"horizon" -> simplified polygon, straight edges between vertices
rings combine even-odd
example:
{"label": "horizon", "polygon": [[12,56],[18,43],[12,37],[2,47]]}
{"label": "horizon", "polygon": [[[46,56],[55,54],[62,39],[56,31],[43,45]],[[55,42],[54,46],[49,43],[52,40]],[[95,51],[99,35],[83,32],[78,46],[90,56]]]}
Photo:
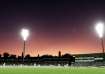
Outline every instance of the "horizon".
{"label": "horizon", "polygon": [[[88,52],[90,53],[73,53],[73,54],[69,52],[67,52],[67,51],[62,53],[60,50],[61,54],[62,55],[66,54],[75,55],[80,55],[93,54],[104,54],[101,52],[94,52],[96,53],[92,52],[94,53]],[[59,52],[59,51],[55,53],[57,54],[53,54],[45,53],[41,54],[37,53],[38,54],[32,54],[26,53],[25,56],[28,55],[32,56],[32,57],[36,56],[35,57],[39,55],[41,56],[46,55],[58,56]],[[5,53],[7,53],[11,55],[21,56],[22,54],[22,52],[18,54],[6,52],[2,52],[4,53],[0,53],[2,55]]]}
{"label": "horizon", "polygon": [[[94,53],[85,53],[77,54],[65,53],[62,54],[62,52],[60,51],[59,50],[57,55],[47,54],[41,54],[43,55],[37,54],[37,55],[25,54],[24,56],[30,55],[30,57],[35,57],[47,55],[50,56],[59,56],[59,51],[60,53],[61,52],[61,56],[66,55],[64,54],[68,54],[72,56],[85,55],[89,55],[100,54],[104,54],[102,53],[98,53],[100,52]],[[15,57],[22,56],[22,52],[20,55],[15,54],[11,54],[7,52],[5,52],[3,53],[1,54],[0,55],[3,56],[4,54],[4,53],[8,54],[10,55],[8,56],[15,55],[17,56]]]}

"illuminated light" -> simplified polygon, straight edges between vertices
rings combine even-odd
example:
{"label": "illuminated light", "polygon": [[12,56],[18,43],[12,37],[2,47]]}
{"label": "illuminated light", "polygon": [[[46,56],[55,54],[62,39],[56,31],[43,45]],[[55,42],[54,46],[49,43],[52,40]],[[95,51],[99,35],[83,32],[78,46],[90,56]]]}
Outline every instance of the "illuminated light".
{"label": "illuminated light", "polygon": [[102,47],[103,59],[104,57],[104,43],[103,39],[104,33],[104,23],[102,22],[98,22],[100,23],[97,23],[95,28],[98,35],[99,35],[101,42]]}
{"label": "illuminated light", "polygon": [[21,35],[24,41],[26,41],[29,35],[29,30],[27,29],[22,29],[21,31]]}
{"label": "illuminated light", "polygon": [[23,60],[23,64],[24,62],[25,52],[26,46],[25,48],[26,44],[26,41],[29,35],[29,30],[27,29],[22,29],[21,31],[21,35],[24,41],[23,47],[24,45],[22,54],[23,56],[22,55]]}
{"label": "illuminated light", "polygon": [[98,24],[97,22],[95,29],[100,38],[102,38],[104,34],[104,23],[103,22],[99,22]]}

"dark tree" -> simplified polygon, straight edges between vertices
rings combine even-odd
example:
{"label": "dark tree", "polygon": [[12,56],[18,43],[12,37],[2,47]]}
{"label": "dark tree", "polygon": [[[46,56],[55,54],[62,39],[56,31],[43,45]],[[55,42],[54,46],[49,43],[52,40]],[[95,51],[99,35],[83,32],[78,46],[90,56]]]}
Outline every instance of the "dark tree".
{"label": "dark tree", "polygon": [[4,54],[3,52],[3,57],[8,58],[9,57],[9,53],[5,52]]}
{"label": "dark tree", "polygon": [[1,55],[0,53],[0,57],[1,59]]}
{"label": "dark tree", "polygon": [[5,52],[4,54],[3,52],[3,56],[4,60],[3,59],[4,63],[8,63],[9,61],[9,53]]}
{"label": "dark tree", "polygon": [[30,58],[31,57],[28,53],[25,57],[26,58]]}

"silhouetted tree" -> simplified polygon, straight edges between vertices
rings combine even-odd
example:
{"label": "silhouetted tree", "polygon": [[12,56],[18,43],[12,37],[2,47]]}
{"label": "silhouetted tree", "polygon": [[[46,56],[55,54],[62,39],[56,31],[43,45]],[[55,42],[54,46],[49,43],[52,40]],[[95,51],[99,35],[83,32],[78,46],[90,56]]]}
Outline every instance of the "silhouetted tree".
{"label": "silhouetted tree", "polygon": [[30,58],[31,57],[28,53],[25,57],[26,58]]}
{"label": "silhouetted tree", "polygon": [[8,57],[9,57],[9,53],[5,52],[6,53],[3,53],[4,62],[7,63],[9,62]]}
{"label": "silhouetted tree", "polygon": [[1,55],[0,53],[0,57],[1,59]]}
{"label": "silhouetted tree", "polygon": [[41,58],[53,58],[53,56],[51,55],[45,55],[41,56]]}
{"label": "silhouetted tree", "polygon": [[64,58],[71,58],[73,56],[67,53],[61,56]]}
{"label": "silhouetted tree", "polygon": [[67,58],[69,62],[68,64],[70,65],[72,64],[70,63],[74,61],[74,57],[71,55],[67,53],[63,55],[62,54],[62,58]]}
{"label": "silhouetted tree", "polygon": [[3,57],[9,58],[7,57],[9,57],[9,53],[5,52],[4,54],[3,52]]}
{"label": "silhouetted tree", "polygon": [[5,64],[25,64],[30,65],[36,64],[39,65],[37,64],[44,65],[58,65],[59,64],[63,66],[63,65],[67,64],[71,65],[71,63],[74,59],[74,57],[72,55],[68,54],[61,55],[61,53],[59,50],[58,55],[59,56],[45,55],[39,56],[39,53],[37,57],[32,57],[28,54],[26,55],[24,59],[24,63],[23,62],[23,52],[21,56],[16,57],[16,55],[11,54],[11,55],[8,53],[7,52],[3,53],[3,57],[2,58],[0,54],[0,64],[7,63]]}

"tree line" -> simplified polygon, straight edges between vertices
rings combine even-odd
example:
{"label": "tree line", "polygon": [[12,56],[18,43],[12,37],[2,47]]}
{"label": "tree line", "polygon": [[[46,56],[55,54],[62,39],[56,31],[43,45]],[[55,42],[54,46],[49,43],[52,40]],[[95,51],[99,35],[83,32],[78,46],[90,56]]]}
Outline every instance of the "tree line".
{"label": "tree line", "polygon": [[[38,56],[40,55],[36,56],[33,57],[28,54],[27,55],[23,57],[23,53],[21,56],[15,56],[17,55],[6,53],[8,52],[3,53],[3,55],[0,54],[0,63],[1,65],[5,63],[6,65],[10,65],[14,64],[18,65],[21,64],[32,65],[36,64],[34,65],[62,65],[62,66],[67,64],[70,65],[71,65],[71,63],[75,62],[75,57],[74,57],[71,55],[67,53],[63,55],[62,56],[60,51],[59,50],[58,56],[46,55]],[[24,62],[23,60],[24,58]]]}

